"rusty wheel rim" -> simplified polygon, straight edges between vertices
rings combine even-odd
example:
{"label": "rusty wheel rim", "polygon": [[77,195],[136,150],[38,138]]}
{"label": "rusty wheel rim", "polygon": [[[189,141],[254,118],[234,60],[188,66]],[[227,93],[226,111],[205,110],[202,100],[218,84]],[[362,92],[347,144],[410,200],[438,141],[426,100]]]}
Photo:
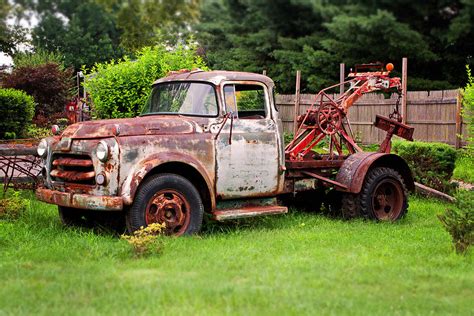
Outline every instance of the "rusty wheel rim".
{"label": "rusty wheel rim", "polygon": [[382,220],[396,220],[399,216],[402,211],[404,195],[402,189],[397,181],[390,179],[385,179],[378,184],[374,191],[374,194],[372,198],[372,205],[373,211],[377,219]]}
{"label": "rusty wheel rim", "polygon": [[190,206],[188,200],[178,191],[170,189],[157,191],[149,201],[146,207],[146,224],[148,225],[154,223],[166,224],[165,233],[168,235],[180,236],[185,232],[189,225],[190,221]]}
{"label": "rusty wheel rim", "polygon": [[335,105],[331,103],[324,103],[318,111],[318,126],[322,132],[328,135],[332,135],[340,130],[342,120],[341,115],[339,108]]}

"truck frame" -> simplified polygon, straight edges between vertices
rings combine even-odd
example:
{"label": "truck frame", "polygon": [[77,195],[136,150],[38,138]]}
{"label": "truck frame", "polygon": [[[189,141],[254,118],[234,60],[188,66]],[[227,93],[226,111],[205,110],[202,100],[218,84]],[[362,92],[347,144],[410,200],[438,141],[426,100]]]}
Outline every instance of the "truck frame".
{"label": "truck frame", "polygon": [[[349,135],[346,117],[347,109],[355,102],[356,97],[369,92],[399,88],[397,79],[388,77],[389,71],[353,73],[353,78],[343,84],[351,84],[349,91],[335,101],[329,98],[324,90],[318,94],[314,106],[298,119],[298,132],[290,143],[285,147],[282,123],[275,105],[274,82],[265,75],[244,72],[195,70],[174,72],[154,82],[149,100],[140,117],[82,122],[71,125],[55,136],[43,139],[38,146],[38,154],[43,160],[43,182],[36,192],[37,197],[44,202],[58,205],[60,218],[65,225],[78,225],[99,214],[115,217],[125,215],[128,231],[132,232],[151,223],[166,223],[166,234],[178,236],[197,233],[201,228],[205,212],[218,221],[247,217],[287,213],[288,207],[281,205],[281,198],[300,194],[305,195],[307,205],[316,206],[325,190],[334,198],[330,207],[340,209],[345,217],[363,216],[370,219],[396,221],[407,212],[407,191],[414,189],[414,182],[409,167],[403,159],[388,151],[392,134],[410,139],[414,130],[393,118],[377,117],[377,126],[387,131],[387,137],[379,152],[363,152]],[[328,140],[329,151],[324,153],[314,148],[324,139]]]}

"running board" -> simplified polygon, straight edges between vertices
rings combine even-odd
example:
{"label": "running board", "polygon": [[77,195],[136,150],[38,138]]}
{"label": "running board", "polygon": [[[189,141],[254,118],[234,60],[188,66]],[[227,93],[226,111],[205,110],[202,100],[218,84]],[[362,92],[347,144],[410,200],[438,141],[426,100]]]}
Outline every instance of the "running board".
{"label": "running board", "polygon": [[266,215],[270,215],[283,214],[288,212],[288,208],[283,206],[271,205],[269,206],[251,206],[239,208],[231,209],[224,209],[213,212],[213,218],[218,221],[222,221],[235,219],[252,217]]}

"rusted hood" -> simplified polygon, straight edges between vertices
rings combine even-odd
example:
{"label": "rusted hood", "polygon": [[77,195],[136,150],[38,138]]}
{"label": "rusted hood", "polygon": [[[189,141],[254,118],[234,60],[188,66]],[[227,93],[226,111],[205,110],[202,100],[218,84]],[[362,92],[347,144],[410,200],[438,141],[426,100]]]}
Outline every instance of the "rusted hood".
{"label": "rusted hood", "polygon": [[158,134],[186,134],[195,133],[197,125],[190,119],[180,116],[146,116],[134,118],[101,120],[84,122],[73,124],[66,128],[62,135],[64,137],[79,139],[86,139],[101,138],[117,136],[157,135]]}

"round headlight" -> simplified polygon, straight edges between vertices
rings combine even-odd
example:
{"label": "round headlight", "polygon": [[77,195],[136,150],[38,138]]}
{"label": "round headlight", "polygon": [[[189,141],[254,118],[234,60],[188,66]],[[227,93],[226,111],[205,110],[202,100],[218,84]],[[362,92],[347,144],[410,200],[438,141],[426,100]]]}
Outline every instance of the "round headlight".
{"label": "round headlight", "polygon": [[109,148],[106,142],[104,141],[100,141],[98,145],[97,144],[96,153],[97,157],[100,161],[105,162],[109,157]]}
{"label": "round headlight", "polygon": [[46,140],[47,139],[42,139],[38,145],[37,150],[37,152],[38,156],[43,158],[47,155],[48,149],[48,144]]}

